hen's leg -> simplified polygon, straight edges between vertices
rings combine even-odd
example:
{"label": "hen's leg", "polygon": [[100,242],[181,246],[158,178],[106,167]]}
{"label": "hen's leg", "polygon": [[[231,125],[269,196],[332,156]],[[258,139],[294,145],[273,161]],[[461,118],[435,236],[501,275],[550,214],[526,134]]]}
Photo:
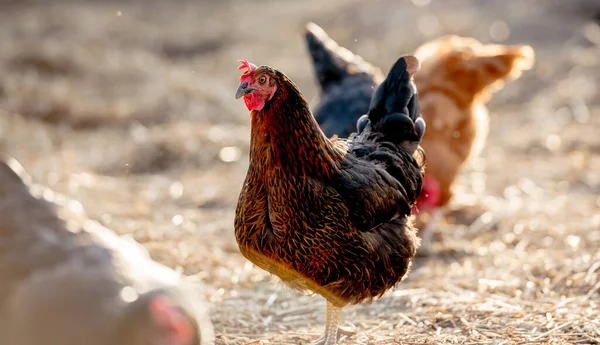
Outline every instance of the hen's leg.
{"label": "hen's leg", "polygon": [[444,214],[444,210],[441,208],[437,208],[431,211],[431,218],[424,227],[420,229],[419,234],[422,240],[421,245],[417,252],[418,256],[427,256],[433,253],[433,248],[432,250],[433,242],[433,231]]}
{"label": "hen's leg", "polygon": [[327,311],[325,331],[325,336],[314,342],[310,343],[310,345],[333,345],[337,344],[338,339],[342,336],[351,336],[355,334],[355,332],[350,331],[339,328],[339,320],[342,307],[336,307],[331,303],[327,301]]}

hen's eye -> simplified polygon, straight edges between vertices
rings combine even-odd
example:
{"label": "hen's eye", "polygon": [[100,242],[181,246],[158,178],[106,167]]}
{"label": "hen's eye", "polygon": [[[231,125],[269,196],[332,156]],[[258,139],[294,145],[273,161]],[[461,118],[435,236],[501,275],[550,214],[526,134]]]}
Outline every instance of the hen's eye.
{"label": "hen's eye", "polygon": [[261,84],[264,84],[266,82],[266,78],[265,76],[261,76],[258,81],[260,85]]}

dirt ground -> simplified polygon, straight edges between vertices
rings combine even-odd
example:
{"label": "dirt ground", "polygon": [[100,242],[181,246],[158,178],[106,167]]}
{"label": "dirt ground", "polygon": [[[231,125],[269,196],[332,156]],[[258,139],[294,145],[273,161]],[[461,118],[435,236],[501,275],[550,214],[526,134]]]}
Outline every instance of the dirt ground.
{"label": "dirt ground", "polygon": [[452,223],[439,225],[432,257],[416,259],[411,274],[397,289],[374,303],[345,308],[343,322],[358,333],[341,344],[600,344],[600,28],[597,21],[600,5],[594,1],[371,0],[293,1],[288,0],[154,1],[0,1],[0,149],[16,157],[38,181],[79,201],[94,220],[143,243],[155,258],[207,284],[203,295],[214,304],[212,313],[218,344],[302,344],[322,335],[325,303],[320,297],[301,296],[272,282],[268,275],[248,263],[239,253],[233,235],[234,206],[248,165],[249,117],[242,103],[233,99],[238,80],[237,58],[278,67],[296,82],[313,105],[316,101],[316,85],[301,33],[304,23],[315,20],[338,42],[385,69],[400,55],[413,52],[418,45],[448,32],[474,37],[483,41],[533,45],[536,52],[536,67],[498,93],[489,105],[492,124],[487,148],[461,175]]}

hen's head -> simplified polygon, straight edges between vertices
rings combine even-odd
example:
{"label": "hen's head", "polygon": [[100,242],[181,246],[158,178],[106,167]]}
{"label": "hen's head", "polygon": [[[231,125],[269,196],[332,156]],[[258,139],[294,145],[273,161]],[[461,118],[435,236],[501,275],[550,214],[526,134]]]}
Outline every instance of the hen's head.
{"label": "hen's head", "polygon": [[266,103],[272,99],[277,89],[277,83],[275,71],[266,66],[257,66],[244,60],[240,60],[241,65],[237,69],[246,71],[240,76],[240,84],[236,92],[236,100],[244,96],[244,101],[249,111],[255,110],[259,111],[263,109]]}

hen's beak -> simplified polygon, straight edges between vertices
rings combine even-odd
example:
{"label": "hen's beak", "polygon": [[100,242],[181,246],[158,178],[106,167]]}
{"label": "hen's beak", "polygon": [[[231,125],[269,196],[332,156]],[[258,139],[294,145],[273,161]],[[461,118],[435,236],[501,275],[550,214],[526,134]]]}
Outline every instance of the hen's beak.
{"label": "hen's beak", "polygon": [[236,92],[235,98],[238,99],[253,91],[254,89],[248,87],[248,83],[246,82],[244,83],[239,85],[239,86]]}

